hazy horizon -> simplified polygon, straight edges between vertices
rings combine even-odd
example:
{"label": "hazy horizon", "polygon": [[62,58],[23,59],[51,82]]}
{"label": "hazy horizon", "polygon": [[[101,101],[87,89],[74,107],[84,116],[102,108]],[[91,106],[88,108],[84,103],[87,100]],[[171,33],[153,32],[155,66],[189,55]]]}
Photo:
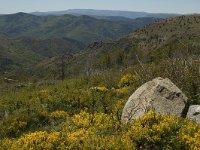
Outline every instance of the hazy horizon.
{"label": "hazy horizon", "polygon": [[0,0],[1,3],[0,8],[0,14],[8,14],[20,12],[30,13],[31,12],[35,12],[40,11],[38,12],[58,11],[62,11],[70,9],[85,9],[106,10],[131,11],[139,12],[160,13],[170,13],[187,14],[200,13],[200,8],[199,10],[200,2],[200,1],[194,0],[192,2],[187,0],[170,0],[166,1],[156,0],[152,0],[150,3],[149,0],[117,0],[119,1],[113,0],[108,0],[110,1],[102,0],[84,0],[86,1],[76,0],[71,1],[67,0],[59,0],[59,2],[54,0],[42,0],[44,1],[36,0],[32,1],[20,0],[9,0],[3,1],[5,0]]}

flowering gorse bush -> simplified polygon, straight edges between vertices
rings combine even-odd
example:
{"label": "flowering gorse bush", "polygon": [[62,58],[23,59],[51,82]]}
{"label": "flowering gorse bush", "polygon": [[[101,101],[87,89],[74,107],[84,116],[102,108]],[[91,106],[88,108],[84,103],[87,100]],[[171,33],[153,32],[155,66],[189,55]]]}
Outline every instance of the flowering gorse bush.
{"label": "flowering gorse bush", "polygon": [[197,124],[197,123],[190,121],[186,123],[185,123],[182,129],[180,130],[179,135],[181,144],[185,146],[187,149],[198,150],[200,149],[200,125]]}
{"label": "flowering gorse bush", "polygon": [[65,118],[69,117],[68,113],[67,113],[64,111],[55,111],[51,113],[50,116],[51,118],[56,119],[67,119]]}
{"label": "flowering gorse bush", "polygon": [[53,149],[57,147],[57,143],[59,139],[59,134],[61,133],[56,132],[48,133],[44,131],[45,132],[41,131],[37,132],[26,134],[20,138],[11,142],[12,141],[7,139],[3,140],[2,141],[2,148],[5,149],[11,149],[15,150],[19,149],[23,150],[32,149],[36,149],[40,150],[45,149]]}
{"label": "flowering gorse bush", "polygon": [[59,112],[54,112],[50,115],[61,117],[66,116],[68,117],[68,123],[64,125],[60,131],[39,131],[31,133],[27,133],[20,137],[15,139],[10,139],[6,138],[1,140],[0,145],[1,149],[39,149],[37,150],[47,149],[51,150],[56,149],[131,149],[184,149],[192,149],[196,150],[200,149],[200,125],[192,121],[181,118],[171,115],[163,115],[153,112],[148,113],[138,120],[132,122],[127,124],[122,124],[111,114],[97,113],[91,114],[85,111],[81,111],[80,113],[70,117],[64,112],[57,111]]}
{"label": "flowering gorse bush", "polygon": [[129,86],[134,83],[139,81],[140,79],[141,78],[137,75],[136,75],[127,74],[123,76],[120,80],[118,86],[120,87]]}

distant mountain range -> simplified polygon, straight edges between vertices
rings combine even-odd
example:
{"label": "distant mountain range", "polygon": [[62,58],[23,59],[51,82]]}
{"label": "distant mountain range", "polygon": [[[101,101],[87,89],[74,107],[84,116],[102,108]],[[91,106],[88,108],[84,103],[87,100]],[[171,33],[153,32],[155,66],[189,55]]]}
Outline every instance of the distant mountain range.
{"label": "distant mountain range", "polygon": [[152,13],[142,12],[126,11],[108,10],[103,10],[85,9],[70,9],[68,10],[62,11],[58,11],[40,12],[33,12],[32,14],[40,16],[44,16],[53,15],[58,16],[68,14],[75,15],[77,16],[84,15],[96,17],[98,18],[99,16],[102,17],[102,16],[107,17],[113,16],[124,17],[132,19],[144,17],[164,18],[165,18],[177,16],[180,14],[176,14],[158,13]]}

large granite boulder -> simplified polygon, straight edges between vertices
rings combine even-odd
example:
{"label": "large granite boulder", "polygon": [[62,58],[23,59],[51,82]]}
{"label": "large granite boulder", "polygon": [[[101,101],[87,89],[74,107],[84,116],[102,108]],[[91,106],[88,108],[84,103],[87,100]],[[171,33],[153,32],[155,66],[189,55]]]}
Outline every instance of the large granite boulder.
{"label": "large granite boulder", "polygon": [[187,118],[190,119],[191,119],[199,123],[200,123],[200,105],[191,105],[189,108],[187,115]]}
{"label": "large granite boulder", "polygon": [[182,114],[185,110],[185,107],[187,103],[188,99],[182,91],[174,84],[168,79],[166,78],[164,79],[160,77],[158,77],[144,84],[140,87],[131,95],[126,104],[123,110],[121,118],[123,122],[127,122],[130,120],[138,119],[139,118],[149,111],[153,111],[164,114],[174,114],[178,116],[182,116]]}

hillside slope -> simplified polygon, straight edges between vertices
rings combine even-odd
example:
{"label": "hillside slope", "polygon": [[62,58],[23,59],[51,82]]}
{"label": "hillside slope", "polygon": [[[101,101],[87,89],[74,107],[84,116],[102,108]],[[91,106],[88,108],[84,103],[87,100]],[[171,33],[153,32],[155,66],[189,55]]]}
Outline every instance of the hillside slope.
{"label": "hillside slope", "polygon": [[[74,72],[80,71],[85,72],[85,70],[99,70],[108,68],[125,67],[136,64],[141,63],[158,62],[164,59],[180,59],[189,58],[197,60],[200,56],[200,15],[192,15],[190,16],[182,16],[168,19],[158,22],[154,23],[134,32],[127,36],[117,41],[106,43],[99,45],[95,45],[86,51],[79,55],[77,55],[77,59],[70,65],[75,67],[73,68],[80,68]],[[87,62],[89,63],[82,63]]]}
{"label": "hillside slope", "polygon": [[184,16],[172,18],[157,22],[149,25],[132,33],[126,37],[119,40],[113,43],[108,43],[95,51],[102,51],[106,49],[110,49],[110,52],[114,52],[116,48],[117,49],[130,50],[134,50],[134,49],[139,53],[143,52],[149,54],[151,53],[149,52],[156,51],[162,53],[167,53],[169,58],[170,57],[176,57],[175,53],[179,51],[180,53],[178,54],[183,54],[184,56],[184,52],[189,55],[190,55],[190,53],[198,55],[200,52],[199,48],[200,44],[200,39],[199,41],[200,33],[200,15],[194,15],[190,16]]}
{"label": "hillside slope", "polygon": [[79,50],[84,48],[83,44],[74,40],[65,38],[54,38],[50,39],[38,40],[30,38],[21,38],[15,39],[1,38],[0,41],[0,71],[10,69],[25,68],[29,66],[37,63],[40,61],[45,60],[49,58],[54,57],[57,55],[67,53],[73,53],[79,51]]}
{"label": "hillside slope", "polygon": [[86,44],[92,43],[97,41],[101,41],[117,39],[139,28],[156,21],[156,19],[152,18],[144,18],[133,20],[124,18],[123,21],[115,19],[113,22],[112,19],[96,19],[91,17],[85,16],[74,16],[70,15],[56,16],[37,16],[24,13],[16,13],[18,14],[4,15],[0,16],[0,33],[8,35],[10,37],[15,38],[24,36],[26,37],[39,38],[43,39],[48,38],[58,38],[65,37],[76,40],[82,42]]}

